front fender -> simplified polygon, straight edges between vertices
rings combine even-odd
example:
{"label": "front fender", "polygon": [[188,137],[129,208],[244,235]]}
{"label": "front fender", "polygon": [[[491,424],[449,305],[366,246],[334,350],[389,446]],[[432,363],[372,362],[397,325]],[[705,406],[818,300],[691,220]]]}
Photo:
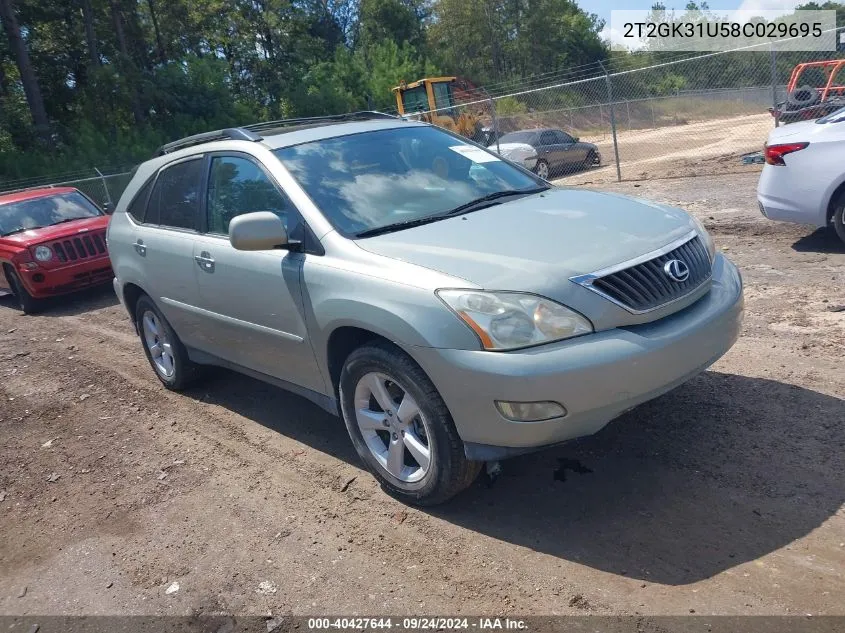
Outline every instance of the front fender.
{"label": "front fender", "polygon": [[481,346],[474,333],[438,299],[432,290],[377,277],[362,275],[338,268],[318,266],[305,266],[303,270],[303,306],[314,353],[323,372],[327,377],[328,343],[332,333],[342,327],[353,327],[377,334],[405,349],[419,347],[478,350]]}

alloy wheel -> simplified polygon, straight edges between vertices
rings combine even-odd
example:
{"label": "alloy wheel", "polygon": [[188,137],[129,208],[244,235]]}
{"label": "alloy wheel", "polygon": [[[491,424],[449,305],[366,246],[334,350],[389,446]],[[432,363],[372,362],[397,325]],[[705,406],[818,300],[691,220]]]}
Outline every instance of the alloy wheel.
{"label": "alloy wheel", "polygon": [[145,344],[151,355],[156,371],[166,378],[173,377],[175,370],[175,365],[172,345],[161,322],[153,312],[148,310],[144,312],[142,319],[142,327]]}
{"label": "alloy wheel", "polygon": [[356,386],[354,400],[356,422],[366,445],[379,465],[394,478],[404,483],[420,482],[429,470],[432,459],[432,448],[429,440],[431,436],[429,423],[416,402],[406,389],[385,373],[371,372],[361,377]]}
{"label": "alloy wheel", "polygon": [[537,165],[537,175],[544,180],[548,179],[549,175],[549,168],[547,163],[543,162],[539,162]]}

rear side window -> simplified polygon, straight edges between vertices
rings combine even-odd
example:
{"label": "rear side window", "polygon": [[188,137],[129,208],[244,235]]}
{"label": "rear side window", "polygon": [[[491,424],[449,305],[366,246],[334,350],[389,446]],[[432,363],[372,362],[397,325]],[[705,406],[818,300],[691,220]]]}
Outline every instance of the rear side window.
{"label": "rear side window", "polygon": [[145,183],[127,208],[127,212],[136,222],[141,223],[145,222],[145,217],[149,195],[152,187],[153,179],[151,178]]}
{"label": "rear side window", "polygon": [[178,163],[164,169],[160,172],[151,195],[145,220],[149,223],[175,228],[195,229],[199,211],[202,168],[204,163],[202,156],[198,158]]}
{"label": "rear side window", "polygon": [[542,133],[540,137],[540,145],[552,145],[558,142],[554,133],[549,131]]}

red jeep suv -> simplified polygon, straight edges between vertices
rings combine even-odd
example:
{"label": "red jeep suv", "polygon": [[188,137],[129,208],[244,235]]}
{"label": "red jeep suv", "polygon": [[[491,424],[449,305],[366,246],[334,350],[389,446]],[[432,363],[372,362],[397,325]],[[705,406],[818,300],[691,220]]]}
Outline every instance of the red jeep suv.
{"label": "red jeep suv", "polygon": [[0,295],[11,292],[16,298],[21,310],[28,314],[37,311],[43,298],[64,294],[96,284],[110,281],[113,276],[106,245],[106,229],[110,218],[93,202],[78,190],[68,187],[56,187],[30,190],[0,195]]}

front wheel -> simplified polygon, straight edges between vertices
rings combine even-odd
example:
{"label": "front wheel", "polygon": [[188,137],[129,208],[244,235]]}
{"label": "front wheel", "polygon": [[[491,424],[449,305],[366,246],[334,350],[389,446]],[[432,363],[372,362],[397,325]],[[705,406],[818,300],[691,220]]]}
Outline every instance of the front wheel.
{"label": "front wheel", "polygon": [[358,454],[386,491],[404,502],[420,505],[432,505],[445,502],[469,486],[478,474],[481,464],[466,459],[461,441],[446,405],[427,376],[415,362],[399,349],[387,343],[365,345],[350,354],[341,373],[339,394],[344,422]]}
{"label": "front wheel", "polygon": [[32,296],[26,289],[16,271],[9,266],[6,266],[5,272],[13,293],[22,312],[27,315],[34,314],[40,311],[42,307],[42,302]]}
{"label": "front wheel", "polygon": [[845,192],[842,192],[834,204],[835,206],[832,218],[833,226],[838,237],[845,243]]}

